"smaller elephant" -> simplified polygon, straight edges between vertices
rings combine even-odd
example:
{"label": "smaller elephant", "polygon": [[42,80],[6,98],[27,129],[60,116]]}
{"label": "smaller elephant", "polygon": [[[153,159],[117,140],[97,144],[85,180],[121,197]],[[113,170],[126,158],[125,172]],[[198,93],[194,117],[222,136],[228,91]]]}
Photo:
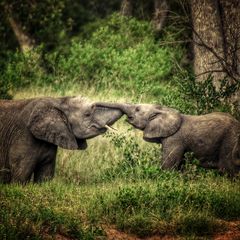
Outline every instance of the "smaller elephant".
{"label": "smaller elephant", "polygon": [[53,178],[54,174],[56,154],[58,146],[66,149],[87,149],[87,144],[86,139],[90,139],[106,132],[107,128],[120,118],[123,114],[120,110],[98,107],[93,103],[81,97],[64,97],[60,98],[39,98],[23,100],[0,100],[0,181],[5,183],[14,182],[26,183],[34,175],[34,183]]}
{"label": "smaller elephant", "polygon": [[178,169],[184,161],[184,153],[189,152],[193,152],[200,162],[200,165],[206,168],[213,168],[218,169],[222,172],[226,172],[232,175],[237,174],[240,170],[240,156],[239,152],[240,146],[240,122],[233,118],[230,114],[218,112],[197,116],[181,114],[181,113],[174,109],[153,104],[131,104],[109,103],[97,103],[97,106],[102,106],[112,108],[119,109],[128,116],[128,122],[136,128],[142,130],[144,140],[162,144],[163,153],[162,160],[162,169]]}

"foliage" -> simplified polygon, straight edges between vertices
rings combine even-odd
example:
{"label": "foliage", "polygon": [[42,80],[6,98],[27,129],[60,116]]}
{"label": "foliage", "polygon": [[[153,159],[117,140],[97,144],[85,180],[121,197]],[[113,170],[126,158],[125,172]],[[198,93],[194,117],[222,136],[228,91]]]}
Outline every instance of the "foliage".
{"label": "foliage", "polygon": [[63,11],[67,2],[66,0],[55,1],[45,0],[36,2],[22,1],[8,1],[2,0],[0,3],[1,10],[1,14],[4,21],[1,25],[0,30],[6,34],[4,37],[3,42],[8,45],[8,40],[13,38],[13,33],[8,31],[9,27],[9,24],[7,20],[9,15],[16,21],[21,25],[22,29],[36,41],[36,44],[45,43],[48,47],[53,46],[60,43],[63,39],[64,33],[69,27],[70,22],[68,17],[66,15],[66,22],[63,21]]}
{"label": "foliage", "polygon": [[91,37],[85,42],[79,42],[79,40],[75,40],[70,47],[69,52],[58,61],[57,73],[76,82],[82,81],[90,84],[95,83],[97,88],[118,87],[128,90],[133,89],[137,91],[143,91],[148,92],[157,84],[164,80],[166,80],[171,76],[172,66],[172,58],[176,57],[180,58],[181,49],[175,49],[173,53],[170,48],[160,48],[154,40],[153,31],[148,23],[135,20],[134,18],[130,19],[114,14],[101,26],[97,30],[93,32]]}
{"label": "foliage", "polygon": [[0,99],[11,99],[11,96],[9,92],[10,89],[10,85],[8,81],[0,76]]}
{"label": "foliage", "polygon": [[13,90],[31,85],[45,85],[50,83],[59,87],[64,87],[68,84],[80,84],[95,85],[97,89],[116,88],[121,88],[127,91],[134,91],[136,100],[140,99],[143,94],[150,94],[156,97],[161,97],[161,83],[169,81],[172,77],[173,65],[173,60],[178,61],[182,58],[183,51],[181,47],[159,47],[158,42],[155,41],[153,31],[150,24],[144,21],[139,21],[133,18],[129,19],[116,14],[114,14],[106,20],[101,22],[100,26],[94,30],[87,41],[77,37],[64,51],[60,48],[48,53],[43,51],[43,48],[39,47],[34,51],[24,54],[19,52],[13,53],[9,52],[6,57],[1,72],[5,79],[10,83]]}
{"label": "foliage", "polygon": [[134,137],[127,137],[126,134],[120,134],[110,133],[105,136],[108,138],[110,138],[110,140],[117,152],[119,156],[123,156],[121,160],[117,165],[107,169],[103,174],[104,178],[110,179],[119,178],[119,177],[128,179],[127,178],[131,177],[143,179],[153,179],[157,177],[160,172],[159,164],[160,158],[160,154],[159,147],[152,145],[144,148],[138,143]]}
{"label": "foliage", "polygon": [[36,84],[47,83],[48,76],[45,73],[45,71],[41,65],[40,66],[41,61],[40,48],[33,51],[31,51],[24,54],[17,52],[15,53],[9,52],[5,55],[7,55],[8,61],[2,63],[1,75],[4,80],[10,84],[9,89],[14,90]]}
{"label": "foliage", "polygon": [[38,1],[10,1],[2,0],[0,3],[0,21],[1,19],[0,28],[0,34],[2,37],[2,44],[0,47],[0,52],[6,49],[12,49],[16,48],[18,44],[8,22],[8,15],[10,14],[22,27],[26,33],[34,39],[37,45],[44,45],[47,50],[57,47],[60,44],[66,44],[71,36],[81,33],[84,26],[88,23],[95,20],[96,21],[102,18],[116,10],[118,10],[120,6],[119,1],[116,0],[106,1],[93,0],[89,1],[85,0],[81,1],[66,0],[52,1],[48,0]]}
{"label": "foliage", "polygon": [[195,79],[194,75],[181,68],[180,68],[178,72],[174,77],[174,81],[175,81],[181,93],[182,98],[185,98],[186,101],[194,101],[195,105],[196,113],[201,114],[208,113],[214,111],[220,111],[229,112],[239,118],[238,106],[233,103],[231,99],[237,92],[239,89],[239,82],[233,84],[229,83],[228,79],[226,78],[222,80],[218,90],[214,84],[214,80],[212,75],[209,75],[207,79],[204,81],[199,82]]}

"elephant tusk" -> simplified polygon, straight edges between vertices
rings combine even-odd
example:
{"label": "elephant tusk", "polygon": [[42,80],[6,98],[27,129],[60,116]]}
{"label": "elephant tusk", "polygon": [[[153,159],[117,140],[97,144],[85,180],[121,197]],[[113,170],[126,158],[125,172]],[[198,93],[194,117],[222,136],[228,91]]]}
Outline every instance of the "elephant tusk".
{"label": "elephant tusk", "polygon": [[110,130],[119,131],[117,129],[107,125],[104,126],[104,127]]}
{"label": "elephant tusk", "polygon": [[2,169],[0,169],[0,172],[5,172],[3,171],[7,172],[10,172],[10,169],[4,168]]}

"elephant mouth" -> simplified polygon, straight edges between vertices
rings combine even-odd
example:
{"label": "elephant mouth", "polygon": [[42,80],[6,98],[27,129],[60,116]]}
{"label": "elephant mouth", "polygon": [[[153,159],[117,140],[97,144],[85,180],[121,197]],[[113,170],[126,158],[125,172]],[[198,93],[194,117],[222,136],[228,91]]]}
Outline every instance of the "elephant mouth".
{"label": "elephant mouth", "polygon": [[144,127],[140,126],[133,122],[133,118],[127,118],[126,121],[128,123],[134,127],[135,128],[140,130],[144,130],[145,129],[145,125]]}
{"label": "elephant mouth", "polygon": [[86,134],[85,134],[84,139],[82,138],[78,140],[82,141],[86,139],[91,139],[99,135],[104,134],[107,130],[107,128],[106,127],[102,127],[94,124],[88,127],[88,129],[89,132]]}
{"label": "elephant mouth", "polygon": [[155,143],[162,143],[162,138],[156,138],[158,137],[152,138],[143,137],[144,140],[148,142]]}
{"label": "elephant mouth", "polygon": [[105,133],[107,130],[107,129],[104,125],[104,127],[94,124],[90,127],[93,129],[99,134]]}
{"label": "elephant mouth", "polygon": [[77,143],[78,145],[78,149],[83,150],[85,150],[87,147],[87,141],[84,139],[80,139],[76,138]]}

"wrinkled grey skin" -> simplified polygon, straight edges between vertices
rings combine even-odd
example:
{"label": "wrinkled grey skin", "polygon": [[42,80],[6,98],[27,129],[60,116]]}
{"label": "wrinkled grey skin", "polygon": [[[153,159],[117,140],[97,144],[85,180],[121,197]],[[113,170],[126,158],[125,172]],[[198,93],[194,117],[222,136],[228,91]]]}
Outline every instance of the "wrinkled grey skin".
{"label": "wrinkled grey skin", "polygon": [[0,182],[17,182],[24,183],[30,180],[32,175],[34,175],[34,183],[53,178],[54,174],[56,154],[58,146],[67,149],[86,149],[87,145],[86,139],[92,138],[107,131],[105,125],[111,125],[122,116],[121,110],[98,107],[94,104],[80,97],[66,97],[62,98],[40,98],[25,100],[0,100]]}
{"label": "wrinkled grey skin", "polygon": [[196,116],[180,114],[179,112],[173,109],[152,104],[123,104],[97,103],[97,106],[102,106],[119,109],[129,117],[127,121],[135,127],[143,131],[143,136],[144,140],[151,142],[161,143],[163,148],[162,169],[178,169],[183,162],[184,152],[194,152],[195,156],[199,159],[200,165],[206,168],[214,168],[218,169],[222,172],[226,172],[233,175],[240,171],[240,123],[229,114],[217,112],[204,115]]}

